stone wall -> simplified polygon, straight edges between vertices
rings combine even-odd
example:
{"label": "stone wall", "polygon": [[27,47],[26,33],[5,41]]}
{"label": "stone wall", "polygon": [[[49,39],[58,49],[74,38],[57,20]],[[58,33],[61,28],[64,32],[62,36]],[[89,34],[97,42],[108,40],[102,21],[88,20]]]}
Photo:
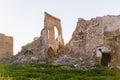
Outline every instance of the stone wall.
{"label": "stone wall", "polygon": [[[64,41],[62,35],[62,30],[61,25],[60,21],[61,23],[60,19],[57,18],[45,12],[44,27],[41,31],[40,37],[37,37],[33,39],[35,40],[22,47],[21,51],[14,57],[14,59],[13,63],[26,62],[44,62],[49,61],[54,57],[58,55],[58,50],[62,47],[64,47]],[[58,34],[55,40],[55,27],[57,30]]]}
{"label": "stone wall", "polygon": [[9,36],[7,36],[3,34],[0,33],[0,60],[8,58],[13,55],[13,38]]}
{"label": "stone wall", "polygon": [[[56,52],[59,46],[59,45],[64,46],[64,41],[62,35],[62,29],[61,24],[61,20],[45,12],[45,18],[44,23],[44,27],[46,31],[47,34],[46,37],[47,35],[48,47],[52,47],[55,51]],[[58,34],[55,40],[55,27],[57,30]]]}
{"label": "stone wall", "polygon": [[102,24],[100,19],[99,18],[90,20],[90,21],[85,20],[80,18],[77,23],[77,25],[76,29],[73,34],[72,37],[72,42],[71,44],[73,45],[70,45],[72,49],[73,53],[73,54],[86,55],[90,56],[94,55],[94,54],[96,47],[97,47],[103,44],[104,40],[103,39],[104,33],[104,29],[103,24]]}
{"label": "stone wall", "polygon": [[[58,64],[72,64],[76,67],[80,69],[88,69],[94,66],[95,65],[101,65],[109,67],[120,67],[120,24],[120,16],[113,16],[109,15],[101,17],[92,18],[91,20],[85,20],[81,18],[78,19],[77,25],[75,31],[74,31],[71,39],[68,43],[64,49],[64,41],[62,35],[62,33],[61,20],[45,12],[44,27],[41,32],[41,34],[39,38],[35,38],[35,40],[31,43],[30,43],[25,46],[23,46],[21,52],[19,52],[19,54],[16,59],[15,62],[21,62],[28,61],[26,62],[37,61],[48,61],[62,51],[62,47],[65,54],[62,54],[58,56],[57,55],[58,59],[53,63]],[[58,33],[57,37],[55,37],[55,28],[56,28]]]}
{"label": "stone wall", "polygon": [[[55,52],[51,55],[57,55],[57,50],[58,50],[60,46],[64,47],[64,41],[62,35],[62,30],[61,23],[60,19],[57,18],[45,12],[44,27],[42,31],[41,32],[41,40],[42,44],[41,47],[41,51],[42,57],[45,57],[45,59],[49,57],[49,55],[48,57],[49,51],[47,50],[51,50],[51,47],[53,49],[52,53],[53,51]],[[57,30],[58,34],[55,40],[55,27]]]}
{"label": "stone wall", "polygon": [[[101,17],[93,18],[90,20],[85,20],[81,18],[78,19],[77,26],[74,32],[73,33],[72,37],[70,41],[67,45],[68,48],[69,46],[69,52],[73,57],[82,58],[85,56],[90,60],[91,60],[96,64],[100,64],[100,65],[112,67],[113,66],[120,66],[120,61],[119,56],[120,58],[120,50],[119,52],[120,45],[119,47],[120,42],[119,38],[120,32],[120,16],[114,16],[109,15]],[[98,56],[95,56],[99,54],[100,54],[98,58]],[[84,59],[83,60],[84,62]]]}

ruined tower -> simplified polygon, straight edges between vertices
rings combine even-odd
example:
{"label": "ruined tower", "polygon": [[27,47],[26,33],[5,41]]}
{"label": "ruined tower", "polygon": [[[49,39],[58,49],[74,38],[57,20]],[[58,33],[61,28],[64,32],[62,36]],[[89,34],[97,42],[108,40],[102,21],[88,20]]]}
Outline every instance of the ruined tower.
{"label": "ruined tower", "polygon": [[[27,44],[24,46],[23,45],[21,50],[17,55],[16,61],[15,59],[13,62],[13,63],[22,62],[36,62],[41,61],[45,62],[51,60],[52,60],[53,57],[57,56],[64,47],[64,41],[62,36],[62,32],[61,23],[60,24],[61,20],[45,12],[44,25],[43,30],[42,28],[40,37],[34,38],[34,42],[33,40],[32,42]],[[56,29],[58,34],[57,33],[57,37],[56,34],[55,29]],[[59,49],[59,53],[58,51]]]}
{"label": "ruined tower", "polygon": [[13,38],[9,36],[7,36],[3,34],[0,33],[0,60],[7,58],[13,55]]}
{"label": "ruined tower", "polygon": [[[49,53],[49,51],[48,53],[49,49],[53,49],[51,50],[54,51],[54,54],[51,55],[56,55],[57,53],[57,51],[59,47],[63,47],[64,45],[64,41],[62,36],[62,32],[61,23],[60,24],[61,20],[45,12],[44,27],[42,31],[41,32],[41,39],[42,43],[41,50],[42,57],[44,57],[48,58],[49,56],[48,57]],[[58,35],[56,35],[55,30],[56,28],[57,30]]]}

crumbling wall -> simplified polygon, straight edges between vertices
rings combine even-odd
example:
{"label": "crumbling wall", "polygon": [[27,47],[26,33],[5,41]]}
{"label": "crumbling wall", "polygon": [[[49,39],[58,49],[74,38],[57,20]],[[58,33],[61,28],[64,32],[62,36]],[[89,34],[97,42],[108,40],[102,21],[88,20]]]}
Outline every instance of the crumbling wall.
{"label": "crumbling wall", "polygon": [[13,55],[13,38],[9,36],[7,36],[3,34],[0,33],[0,60],[8,58]]}
{"label": "crumbling wall", "polygon": [[[16,55],[14,60],[13,63],[20,62],[45,62],[49,60],[50,60],[57,55],[57,52],[59,48],[64,47],[64,41],[62,35],[62,30],[60,22],[60,19],[57,18],[45,12],[44,27],[41,31],[41,33],[40,37],[34,38],[34,41],[33,41],[22,47],[21,51]],[[55,37],[55,27],[57,28],[58,34],[56,40]]]}
{"label": "crumbling wall", "polygon": [[[44,23],[44,27],[47,33],[46,37],[47,35],[48,47],[52,47],[55,51],[56,52],[59,46],[59,45],[64,46],[64,43],[62,35],[62,30],[61,23],[60,19],[57,18],[45,12],[45,18]],[[57,29],[58,33],[56,40],[55,38],[55,27]]]}
{"label": "crumbling wall", "polygon": [[73,54],[79,54],[76,56],[80,55],[79,56],[81,55],[85,55],[90,57],[94,55],[96,48],[97,47],[103,44],[104,40],[103,39],[104,34],[103,34],[104,32],[104,28],[102,24],[100,19],[99,18],[90,20],[90,21],[85,20],[80,18],[77,23],[77,25],[76,29],[73,34],[72,37],[72,41],[70,42],[72,42],[70,46],[71,46]]}
{"label": "crumbling wall", "polygon": [[[68,52],[72,54],[69,54],[73,56],[73,57],[82,58],[82,61],[85,62],[85,58],[84,60],[83,57],[86,56],[86,58],[93,61],[93,63],[97,64],[97,59],[99,64],[100,65],[104,64],[101,62],[103,61],[105,62],[103,58],[103,56],[104,56],[108,55],[110,59],[109,61],[108,59],[108,63],[106,62],[108,65],[106,66],[119,66],[120,62],[119,57],[120,57],[120,53],[119,48],[120,48],[119,44],[120,44],[119,40],[120,28],[120,16],[113,16],[109,15],[101,17],[93,18],[90,20],[86,20],[79,18],[78,23],[77,21],[77,26],[74,32],[73,33],[72,37],[70,41],[67,45],[70,51]],[[99,54],[99,51],[100,53],[99,57],[97,56],[95,56]],[[99,58],[96,58],[97,57]]]}
{"label": "crumbling wall", "polygon": [[114,35],[110,37],[106,37],[105,40],[105,42],[104,42],[107,47],[111,50],[109,54],[110,54],[111,58],[110,62],[109,63],[108,67],[119,67],[120,65],[120,57],[119,59],[120,55],[120,44],[119,46],[120,42],[120,34],[118,33],[119,34],[114,34]]}
{"label": "crumbling wall", "polygon": [[[120,65],[120,42],[120,16],[112,16],[108,15],[101,17],[93,18],[90,20],[85,20],[81,18],[78,19],[77,26],[74,32],[73,33],[72,37],[68,44],[66,45],[65,52],[70,54],[65,54],[59,55],[59,58],[54,62],[57,64],[72,64],[76,67],[80,69],[88,69],[92,67],[97,64],[110,67],[119,67]],[[48,59],[53,57],[56,56],[57,52],[59,52],[58,49],[61,49],[59,48],[64,47],[64,41],[62,35],[62,30],[60,22],[60,19],[57,18],[45,12],[44,27],[41,32],[41,36],[31,43],[31,44],[24,46],[20,53],[21,54],[16,61],[20,62],[21,61],[26,61],[30,62],[30,60],[36,60],[36,61],[40,60],[44,61],[48,61]],[[55,38],[55,28],[56,28],[58,33],[57,38]],[[26,54],[30,55],[30,57],[26,58]]]}
{"label": "crumbling wall", "polygon": [[[42,56],[48,58],[49,56],[48,57],[48,52],[49,48],[52,48],[54,51],[53,55],[56,55],[57,53],[58,48],[59,50],[59,46],[63,46],[62,47],[64,46],[64,41],[62,35],[62,30],[60,22],[60,19],[57,18],[45,12],[44,27],[44,28],[41,33],[41,42],[42,40],[41,52]],[[58,33],[56,40],[55,38],[55,27],[57,29]]]}
{"label": "crumbling wall", "polygon": [[38,62],[39,60],[40,57],[41,59],[41,52],[40,54],[41,48],[40,49],[41,45],[40,47],[41,42],[40,41],[40,37],[36,37],[38,38],[34,38],[34,40],[30,43],[27,44],[23,46],[22,47],[21,51],[16,54],[12,59],[13,60],[9,62],[14,63],[30,62]]}

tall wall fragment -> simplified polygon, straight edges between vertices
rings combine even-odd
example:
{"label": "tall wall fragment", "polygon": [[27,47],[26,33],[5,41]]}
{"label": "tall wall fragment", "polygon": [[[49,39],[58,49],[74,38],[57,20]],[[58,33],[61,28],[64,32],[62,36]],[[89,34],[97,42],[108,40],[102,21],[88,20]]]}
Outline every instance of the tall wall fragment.
{"label": "tall wall fragment", "polygon": [[13,55],[13,38],[0,33],[0,60],[8,58]]}
{"label": "tall wall fragment", "polygon": [[[45,12],[44,27],[42,31],[41,32],[41,42],[42,40],[41,53],[42,57],[44,57],[48,58],[49,56],[48,57],[49,51],[49,47],[51,49],[52,48],[54,52],[54,55],[58,54],[57,53],[57,51],[59,47],[63,47],[64,45],[64,41],[62,35],[62,29],[61,25],[60,21],[61,23],[60,19],[57,18]],[[55,32],[55,27],[57,29],[58,35],[56,36]],[[55,39],[55,35],[56,37]]]}
{"label": "tall wall fragment", "polygon": [[[16,58],[13,62],[13,63],[22,62],[36,62],[41,61],[45,62],[52,59],[55,55],[56,57],[57,51],[60,47],[64,47],[64,41],[62,35],[62,30],[60,22],[60,19],[57,18],[45,12],[44,27],[41,31],[41,33],[40,37],[34,38],[34,41],[33,41],[22,47],[21,51],[17,54],[18,55],[14,57]],[[55,27],[57,30],[58,34],[55,40]]]}

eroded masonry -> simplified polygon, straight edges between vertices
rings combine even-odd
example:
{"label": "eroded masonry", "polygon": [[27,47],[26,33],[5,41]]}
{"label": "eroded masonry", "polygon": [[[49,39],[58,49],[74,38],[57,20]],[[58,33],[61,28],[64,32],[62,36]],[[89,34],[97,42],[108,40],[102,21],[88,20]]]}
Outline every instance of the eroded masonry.
{"label": "eroded masonry", "polygon": [[76,29],[73,34],[72,37],[72,38],[67,46],[68,46],[70,52],[73,56],[78,57],[84,62],[86,62],[83,60],[87,59],[90,61],[87,61],[91,64],[94,63],[94,65],[101,65],[109,67],[119,67],[120,65],[120,33],[120,16],[112,16],[108,15],[108,16],[94,18],[90,20],[85,20],[80,18],[78,21]]}
{"label": "eroded masonry", "polygon": [[[62,35],[62,30],[61,23],[60,19],[57,18],[45,12],[44,27],[42,31],[41,32],[41,43],[42,43],[41,47],[41,51],[42,57],[49,58],[50,56],[50,58],[55,55],[57,55],[57,51],[60,47],[64,47],[64,41]],[[57,29],[58,34],[56,36],[55,29]]]}
{"label": "eroded masonry", "polygon": [[0,60],[9,58],[9,57],[13,56],[13,38],[9,36],[7,36],[3,34],[0,33]]}
{"label": "eroded masonry", "polygon": [[[18,54],[18,55],[13,62],[13,63],[20,62],[33,62],[44,61],[48,61],[52,59],[54,57],[58,56],[58,55],[63,47],[64,47],[64,41],[62,35],[62,33],[61,20],[45,12],[44,25],[44,27],[41,32],[40,37],[34,38],[34,41],[30,43],[26,44],[28,45],[23,46],[21,50]],[[56,29],[56,33],[55,31]]]}
{"label": "eroded masonry", "polygon": [[[76,68],[81,69],[87,69],[91,68],[95,65],[100,65],[108,67],[120,67],[120,24],[120,16],[111,16],[109,15],[101,17],[93,18],[90,20],[85,20],[81,18],[78,19],[77,25],[75,30],[73,33],[71,40],[64,46],[64,41],[62,35],[62,33],[61,20],[45,12],[44,27],[41,32],[41,33],[40,37],[36,38],[35,39],[32,43],[28,43],[27,45],[23,46],[21,50],[14,61],[15,62],[31,62],[35,61],[38,62],[44,61],[44,62],[48,61],[52,61],[55,64],[71,64],[75,66]],[[51,58],[55,58],[53,57],[58,58],[55,60]],[[62,55],[58,55],[61,53],[62,53]],[[57,31],[57,36],[56,34]]]}

